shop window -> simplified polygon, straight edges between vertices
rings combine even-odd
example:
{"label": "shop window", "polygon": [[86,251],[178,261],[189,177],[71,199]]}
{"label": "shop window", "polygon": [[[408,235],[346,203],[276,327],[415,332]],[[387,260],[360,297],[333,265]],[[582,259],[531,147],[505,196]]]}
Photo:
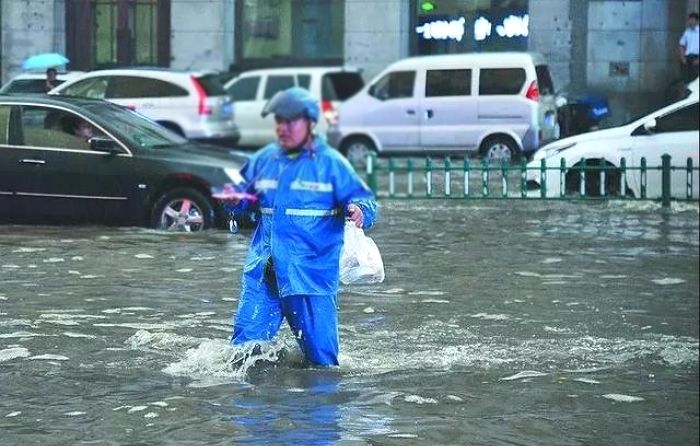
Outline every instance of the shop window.
{"label": "shop window", "polygon": [[410,33],[410,47],[413,54],[425,55],[434,54],[446,54],[488,51],[525,51],[527,47],[527,40],[529,33],[529,16],[528,12],[529,0],[477,0],[471,1],[447,0],[437,0],[431,1],[413,0]]}
{"label": "shop window", "polygon": [[236,51],[238,63],[244,65],[274,66],[305,62],[320,62],[332,60],[343,60],[343,45],[345,0],[325,0],[321,1],[299,0],[238,0],[236,4]]}

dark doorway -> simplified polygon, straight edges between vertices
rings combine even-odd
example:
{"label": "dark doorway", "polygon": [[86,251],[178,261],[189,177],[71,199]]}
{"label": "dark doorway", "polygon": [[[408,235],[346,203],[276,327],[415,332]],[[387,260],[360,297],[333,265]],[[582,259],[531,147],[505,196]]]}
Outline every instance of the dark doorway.
{"label": "dark doorway", "polygon": [[68,0],[66,4],[66,46],[67,56],[71,60],[70,68],[74,70],[88,70],[119,67],[142,66],[170,66],[170,0]]}

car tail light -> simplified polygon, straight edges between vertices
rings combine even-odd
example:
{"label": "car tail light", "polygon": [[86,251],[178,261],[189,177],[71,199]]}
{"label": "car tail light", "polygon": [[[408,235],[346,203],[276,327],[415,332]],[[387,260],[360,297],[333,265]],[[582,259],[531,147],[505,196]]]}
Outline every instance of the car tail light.
{"label": "car tail light", "polygon": [[213,112],[212,108],[207,104],[208,95],[207,94],[199,80],[192,75],[191,79],[198,97],[198,111],[199,115],[211,115]]}
{"label": "car tail light", "polygon": [[334,108],[331,101],[327,100],[323,100],[321,103],[321,107],[323,115],[328,125],[334,125],[338,123],[338,112]]}
{"label": "car tail light", "polygon": [[536,81],[532,81],[526,93],[526,98],[534,101],[538,101],[540,96],[538,87]]}

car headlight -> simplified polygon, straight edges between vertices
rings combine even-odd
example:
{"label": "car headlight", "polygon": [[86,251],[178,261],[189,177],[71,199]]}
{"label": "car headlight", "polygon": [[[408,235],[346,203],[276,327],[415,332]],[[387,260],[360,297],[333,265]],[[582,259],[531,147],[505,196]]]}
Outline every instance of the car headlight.
{"label": "car headlight", "polygon": [[245,182],[244,178],[243,178],[238,169],[232,168],[225,168],[223,169],[225,173],[229,178],[233,184],[237,185]]}

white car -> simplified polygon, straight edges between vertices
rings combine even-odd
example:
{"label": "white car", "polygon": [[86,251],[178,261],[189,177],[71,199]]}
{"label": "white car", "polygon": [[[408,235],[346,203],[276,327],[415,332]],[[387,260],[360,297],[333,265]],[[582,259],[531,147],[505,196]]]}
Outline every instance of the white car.
{"label": "white car", "polygon": [[[688,97],[623,126],[578,135],[556,141],[541,148],[527,166],[528,190],[541,190],[543,180],[540,169],[543,159],[546,165],[546,196],[557,197],[567,194],[579,194],[583,188],[587,196],[614,195],[631,195],[642,198],[642,188],[646,186],[646,197],[657,198],[662,194],[661,179],[662,154],[671,155],[671,166],[676,168],[671,170],[671,197],[684,199],[690,197],[697,199],[699,195],[698,183],[699,139],[700,135],[699,122],[698,93],[696,89]],[[583,184],[579,168],[585,158],[587,168]],[[646,180],[642,178],[642,158],[646,163]],[[690,176],[687,171],[688,162],[692,162],[693,169]],[[566,168],[562,179],[560,169],[563,161]],[[596,169],[602,162],[606,163],[604,169]],[[623,157],[625,161],[625,172],[621,169]],[[600,185],[604,177],[604,187]]]}
{"label": "white car", "polygon": [[353,95],[365,85],[358,69],[339,66],[328,66],[326,67],[301,67],[265,69],[246,71],[226,83],[224,87],[236,104],[236,120],[241,132],[240,146],[259,147],[274,141],[276,137],[273,118],[269,116],[264,119],[261,115],[262,109],[269,99],[276,93],[287,88],[297,86],[308,89],[313,96],[320,99],[323,117],[318,122],[315,130],[318,134],[325,135],[329,126],[337,121],[337,109],[340,103]]}
{"label": "white car", "polygon": [[[46,93],[46,73],[23,73],[16,76],[6,83],[0,90],[0,94],[5,94]],[[72,71],[68,72],[57,72],[56,81],[57,86],[69,81],[79,78],[86,73],[80,71]]]}
{"label": "white car", "polygon": [[207,72],[188,72],[165,69],[113,69],[93,71],[75,80],[67,82],[51,90],[49,94],[65,95],[104,99],[134,110],[177,133],[190,139],[202,140],[233,146],[239,138],[238,128],[234,120],[233,105],[215,73]]}

